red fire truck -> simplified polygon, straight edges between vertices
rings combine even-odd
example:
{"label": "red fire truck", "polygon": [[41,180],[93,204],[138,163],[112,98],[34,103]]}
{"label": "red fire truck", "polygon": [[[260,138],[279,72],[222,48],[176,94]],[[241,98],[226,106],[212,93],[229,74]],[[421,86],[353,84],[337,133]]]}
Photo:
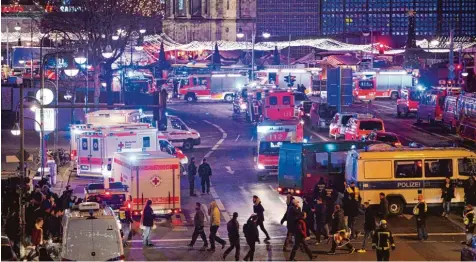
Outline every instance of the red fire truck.
{"label": "red fire truck", "polygon": [[399,94],[399,89],[406,87],[412,86],[414,84],[412,82],[413,76],[405,71],[381,71],[379,72],[363,72],[359,74],[356,78],[354,82],[355,86],[353,94],[355,100],[360,101],[371,101],[377,98],[386,98],[397,99]]}
{"label": "red fire truck", "polygon": [[459,118],[459,125],[457,129],[458,135],[462,138],[469,141],[476,142],[476,94],[468,94],[460,95],[458,99],[457,105],[457,109],[460,115]]}
{"label": "red fire truck", "polygon": [[418,87],[406,87],[401,89],[400,92],[400,97],[397,101],[397,115],[399,118],[402,114],[406,117],[410,114],[416,114],[418,107],[422,90],[420,86],[416,86]]}
{"label": "red fire truck", "polygon": [[248,81],[246,74],[230,73],[220,73],[217,74],[189,75],[185,77],[180,77],[176,79],[179,80],[178,94],[186,100],[186,101],[191,102],[198,100],[223,100],[227,102],[232,102],[233,100],[234,94],[237,88],[242,88]]}

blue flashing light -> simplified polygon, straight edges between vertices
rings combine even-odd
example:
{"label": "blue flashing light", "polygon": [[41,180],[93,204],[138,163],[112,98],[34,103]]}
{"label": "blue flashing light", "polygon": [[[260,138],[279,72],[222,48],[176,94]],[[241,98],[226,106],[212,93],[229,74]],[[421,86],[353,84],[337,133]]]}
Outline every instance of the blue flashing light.
{"label": "blue flashing light", "polygon": [[334,151],[336,149],[336,145],[331,143],[332,144],[326,144],[326,150],[330,152],[330,151]]}

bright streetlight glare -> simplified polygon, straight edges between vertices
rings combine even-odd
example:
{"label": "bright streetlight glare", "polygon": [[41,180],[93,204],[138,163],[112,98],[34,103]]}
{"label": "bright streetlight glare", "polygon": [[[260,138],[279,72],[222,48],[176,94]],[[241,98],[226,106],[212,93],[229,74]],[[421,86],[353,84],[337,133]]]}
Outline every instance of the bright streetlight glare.
{"label": "bright streetlight glare", "polygon": [[16,123],[15,124],[11,130],[12,135],[17,136],[19,136],[21,133],[21,129],[20,131],[19,125],[20,124]]}

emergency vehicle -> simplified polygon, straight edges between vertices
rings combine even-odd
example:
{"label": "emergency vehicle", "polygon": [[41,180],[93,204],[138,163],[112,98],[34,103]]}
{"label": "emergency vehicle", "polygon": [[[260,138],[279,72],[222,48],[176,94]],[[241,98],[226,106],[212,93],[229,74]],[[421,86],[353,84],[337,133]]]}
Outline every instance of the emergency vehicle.
{"label": "emergency vehicle", "polygon": [[476,169],[476,154],[469,150],[462,148],[385,148],[372,146],[365,150],[350,150],[347,155],[345,175],[346,180],[358,182],[361,198],[373,205],[378,205],[380,201],[379,196],[381,192],[385,193],[389,204],[389,210],[391,214],[398,215],[402,213],[406,205],[416,205],[418,195],[423,195],[427,205],[441,206],[441,189],[445,182],[445,177],[450,177],[455,187],[454,197],[451,201],[453,205],[464,204],[464,186],[466,181]]}
{"label": "emergency vehicle", "polygon": [[459,124],[457,130],[457,134],[462,138],[467,141],[476,142],[476,94],[463,94],[465,95],[460,95],[458,99],[457,110],[459,113]]}
{"label": "emergency vehicle", "polygon": [[111,169],[112,159],[115,152],[130,152],[155,151],[168,148],[170,144],[167,140],[166,136],[154,128],[142,129],[125,128],[120,130],[111,130],[107,132],[100,131],[88,132],[81,134],[78,139],[79,144],[77,162],[78,176],[88,176],[111,177]]}
{"label": "emergency vehicle", "polygon": [[279,121],[265,120],[257,125],[257,139],[258,149],[254,148],[256,160],[255,168],[258,172],[258,179],[266,178],[269,174],[277,175],[279,154],[279,149],[283,143],[298,143],[303,141],[303,128],[304,122],[297,119],[291,120]]}
{"label": "emergency vehicle", "polygon": [[349,112],[345,112],[343,113],[336,113],[332,119],[329,125],[329,137],[337,140],[338,138],[346,136],[345,135],[345,130],[349,120],[353,117],[359,115],[356,113]]}
{"label": "emergency vehicle", "polygon": [[381,119],[375,118],[371,115],[360,115],[360,116],[350,118],[345,130],[345,140],[358,140],[367,138],[371,133],[380,131],[385,132],[384,124]]}
{"label": "emergency vehicle", "polygon": [[159,129],[167,138],[172,144],[172,145],[183,148],[185,150],[192,150],[195,145],[200,145],[201,141],[200,135],[198,131],[189,127],[179,118],[175,116],[169,115],[167,117],[167,127],[161,126],[160,125]]}
{"label": "emergency vehicle", "polygon": [[232,102],[233,100],[234,94],[237,89],[243,87],[248,81],[246,74],[236,73],[218,73],[216,74],[191,75],[184,77],[178,78],[179,82],[178,92],[180,97],[183,97],[185,101],[191,102],[199,100],[220,100],[228,102]]}
{"label": "emergency vehicle", "polygon": [[296,89],[297,85],[304,85],[306,88],[306,94],[312,92],[312,88],[313,84],[311,71],[310,73],[303,68],[267,68],[267,69],[255,72],[257,81],[258,79],[261,84],[266,84],[273,85],[280,89],[287,89],[289,88]]}
{"label": "emergency vehicle", "polygon": [[106,122],[102,125],[84,124],[76,124],[70,126],[71,137],[70,142],[71,154],[71,158],[73,161],[76,160],[77,154],[77,144],[79,136],[85,132],[91,132],[98,131],[103,130],[101,131],[107,132],[111,130],[115,130],[125,128],[150,128],[150,124],[144,123],[132,123],[116,124],[108,125]]}
{"label": "emergency vehicle", "polygon": [[410,114],[416,114],[417,112],[420,99],[421,91],[423,91],[416,88],[402,88],[400,91],[400,97],[397,101],[397,116],[399,117],[403,114],[406,118]]}
{"label": "emergency vehicle", "polygon": [[418,124],[424,121],[428,121],[428,123],[433,124],[437,122],[441,122],[443,115],[444,105],[446,96],[451,95],[458,96],[461,92],[461,88],[457,87],[432,87],[422,92],[420,99],[416,116]]}
{"label": "emergency vehicle", "polygon": [[460,112],[458,110],[458,104],[462,104],[457,102],[460,96],[446,96],[443,109],[442,120],[442,126],[448,130],[452,133],[455,133],[459,123]]}
{"label": "emergency vehicle", "polygon": [[155,151],[148,152],[123,152],[115,153],[112,168],[112,178],[116,181],[120,181],[129,188],[129,193],[132,198],[130,203],[133,216],[139,215],[148,199],[152,200],[153,213],[164,214],[178,213],[181,209],[180,178],[180,173],[179,160],[163,152]]}
{"label": "emergency vehicle", "polygon": [[374,98],[386,98],[397,99],[401,88],[413,86],[413,76],[405,71],[381,71],[379,72],[362,72],[358,74],[354,82],[354,99],[358,101],[371,101],[376,99]]}
{"label": "emergency vehicle", "polygon": [[86,123],[89,124],[100,125],[104,125],[108,124],[110,125],[117,124],[132,123],[136,123],[140,122],[141,118],[141,114],[140,110],[100,110],[92,112],[86,114],[85,119]]}
{"label": "emergency vehicle", "polygon": [[116,182],[110,183],[108,179],[104,179],[104,183],[91,183],[86,186],[84,190],[85,195],[84,199],[88,202],[95,202],[104,204],[112,208],[112,210],[117,211],[125,204],[129,197],[128,187],[120,182]]}
{"label": "emergency vehicle", "polygon": [[318,103],[313,102],[309,113],[310,117],[310,124],[312,129],[316,129],[327,128],[329,127],[333,118],[336,114],[337,110],[337,108],[333,106],[328,106],[328,104],[324,104]]}

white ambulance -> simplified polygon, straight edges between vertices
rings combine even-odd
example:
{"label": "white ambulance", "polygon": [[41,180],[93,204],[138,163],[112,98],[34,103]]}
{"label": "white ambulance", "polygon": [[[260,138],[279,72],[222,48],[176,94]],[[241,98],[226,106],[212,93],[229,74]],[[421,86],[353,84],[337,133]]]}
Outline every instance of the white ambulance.
{"label": "white ambulance", "polygon": [[100,125],[111,124],[134,123],[140,122],[141,118],[141,110],[100,110],[92,112],[86,114],[85,119],[86,123],[89,124]]}
{"label": "white ambulance", "polygon": [[115,153],[112,169],[112,177],[114,181],[119,181],[129,188],[129,193],[132,198],[131,205],[132,214],[135,216],[139,215],[145,204],[149,198],[152,202],[152,208],[156,214],[170,214],[180,212],[181,207],[180,180],[180,173],[179,160],[163,152],[155,151],[147,152],[125,152]]}
{"label": "white ambulance", "polygon": [[[167,115],[167,126],[163,125],[158,128],[167,138],[174,146],[179,147],[187,151],[193,149],[193,147],[201,143],[200,135],[198,131],[189,127],[177,116]],[[150,112],[146,112],[142,114],[142,122],[146,122],[151,123],[154,115]]]}
{"label": "white ambulance", "polygon": [[166,151],[172,154],[173,152],[169,150],[172,146],[167,140],[166,136],[154,128],[124,128],[118,130],[100,131],[86,132],[80,135],[78,139],[78,143],[77,172],[78,176],[88,176],[111,177],[111,171],[112,159],[115,152],[133,152],[156,151]]}
{"label": "white ambulance", "polygon": [[125,128],[150,128],[150,124],[144,123],[132,123],[110,124],[106,122],[100,125],[86,124],[76,124],[70,126],[71,137],[70,141],[71,155],[71,160],[76,160],[77,155],[77,151],[78,139],[80,135],[86,132],[90,132],[99,131],[107,132],[111,130],[115,130]]}

